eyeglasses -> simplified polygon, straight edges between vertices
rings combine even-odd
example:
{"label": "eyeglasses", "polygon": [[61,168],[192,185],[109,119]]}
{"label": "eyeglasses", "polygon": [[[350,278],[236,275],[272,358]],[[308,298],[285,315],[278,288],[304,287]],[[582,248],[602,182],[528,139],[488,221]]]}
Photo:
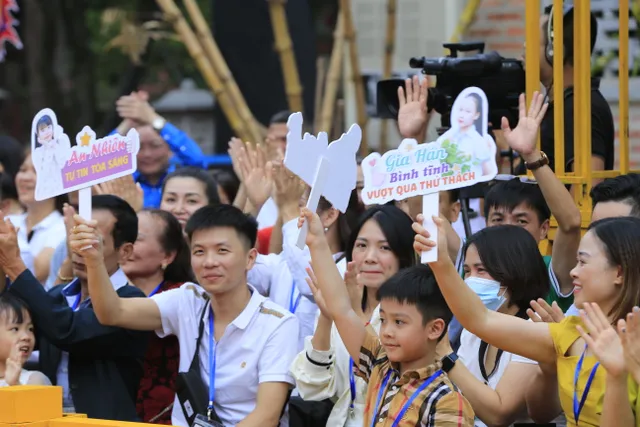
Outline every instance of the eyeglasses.
{"label": "eyeglasses", "polygon": [[536,180],[529,177],[525,175],[520,176],[518,175],[502,174],[498,174],[494,177],[494,181],[510,181],[514,179],[518,179],[521,182],[527,184],[532,184],[536,185],[538,184]]}

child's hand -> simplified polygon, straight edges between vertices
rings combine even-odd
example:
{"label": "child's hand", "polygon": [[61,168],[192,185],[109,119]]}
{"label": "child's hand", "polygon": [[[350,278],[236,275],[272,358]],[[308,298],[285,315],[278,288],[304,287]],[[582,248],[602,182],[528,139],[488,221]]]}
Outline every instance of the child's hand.
{"label": "child's hand", "polygon": [[307,221],[308,225],[308,231],[305,244],[309,247],[316,246],[323,244],[327,244],[324,228],[318,215],[312,212],[307,207],[301,208],[300,216],[298,220],[298,228],[301,228],[304,222]]}
{"label": "child's hand", "polygon": [[97,224],[95,220],[87,221],[78,215],[74,215],[73,219],[75,224],[71,230],[69,245],[72,251],[83,258],[88,265],[92,262],[103,262],[103,243],[96,227]]}
{"label": "child's hand", "polygon": [[322,315],[328,319],[332,319],[332,318],[328,310],[320,289],[318,287],[318,282],[316,277],[313,271],[310,267],[306,267],[306,271],[309,276],[305,279],[313,295],[315,303],[318,307]]}
{"label": "child's hand", "polygon": [[344,280],[350,299],[353,310],[357,313],[362,312],[362,304],[363,292],[364,286],[358,283],[358,273],[355,262],[349,262],[347,265],[347,269],[344,276]]}
{"label": "child's hand", "polygon": [[[429,233],[422,224],[424,220],[424,216],[420,213],[417,217],[417,222],[413,223],[412,227],[416,235],[414,239],[414,249],[418,252],[429,251],[436,247],[436,242],[432,241]],[[432,218],[438,229],[438,239],[437,246],[438,256],[437,260],[429,264],[438,264],[450,260],[448,252],[448,245],[446,237],[446,231],[444,227],[443,219],[434,215]]]}
{"label": "child's hand", "polygon": [[19,385],[19,380],[22,369],[23,363],[19,348],[22,345],[19,341],[12,345],[11,351],[9,357],[6,361],[5,374],[4,378],[8,385],[12,386]]}

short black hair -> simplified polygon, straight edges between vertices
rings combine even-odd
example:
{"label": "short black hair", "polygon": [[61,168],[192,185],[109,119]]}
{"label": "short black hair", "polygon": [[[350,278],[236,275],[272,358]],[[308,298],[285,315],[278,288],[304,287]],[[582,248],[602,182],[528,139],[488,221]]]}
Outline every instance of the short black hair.
{"label": "short black hair", "polygon": [[[564,55],[568,64],[572,65],[574,60],[574,10],[573,6],[565,5],[566,10],[563,16],[563,45]],[[594,14],[590,12],[590,52],[593,53],[597,38],[598,26],[597,20]],[[551,4],[545,7],[543,14],[551,19],[553,4]],[[547,29],[548,22],[546,22],[542,29],[546,42],[549,43]]]}
{"label": "short black hair", "polygon": [[169,174],[165,179],[162,186],[162,193],[164,193],[166,184],[169,181],[174,178],[192,178],[201,182],[205,187],[205,194],[208,200],[208,204],[219,204],[220,202],[216,179],[206,171],[202,169],[190,166],[186,167],[182,167]]}
{"label": "short black hair", "polygon": [[446,190],[449,195],[449,201],[452,203],[456,202],[460,200],[460,192],[461,190],[459,188],[457,189]]}
{"label": "short black hair", "polygon": [[108,211],[115,217],[116,221],[113,227],[112,234],[115,249],[119,248],[126,243],[135,243],[138,235],[138,218],[136,213],[132,207],[124,200],[114,195],[97,195],[92,197],[92,210],[104,210]]}
{"label": "short black hair", "polygon": [[278,112],[272,116],[269,123],[270,125],[275,124],[287,124],[289,118],[291,114],[292,113],[288,110],[283,110]]}
{"label": "short black hair", "polygon": [[485,201],[484,210],[485,218],[489,219],[489,212],[491,208],[496,209],[503,208],[510,212],[519,205],[524,204],[533,209],[536,213],[541,224],[549,219],[551,215],[550,210],[538,185],[531,183],[522,183],[518,177],[507,181],[495,181],[488,190],[485,196]]}
{"label": "short black hair", "polygon": [[551,288],[551,284],[546,266],[536,242],[532,235],[524,228],[513,225],[501,225],[482,229],[468,238],[463,249],[464,256],[471,245],[475,246],[485,270],[496,281],[507,288],[510,295],[510,303],[522,310],[529,308],[530,301],[546,297]]}
{"label": "short black hair", "polygon": [[18,200],[18,196],[17,189],[15,183],[15,179],[8,173],[4,172],[0,174],[0,200]]}
{"label": "short black hair", "polygon": [[452,313],[447,304],[444,297],[441,292],[435,277],[431,269],[427,265],[419,264],[414,266],[402,269],[384,282],[377,292],[377,297],[379,301],[390,299],[402,304],[408,304],[416,306],[422,317],[423,325],[426,325],[429,321],[440,318],[448,325],[452,318]]}
{"label": "short black hair", "polygon": [[0,135],[0,163],[4,169],[4,171],[10,175],[14,179],[25,159],[26,155],[25,147],[15,139],[7,135]]}
{"label": "short black hair", "polygon": [[630,215],[636,217],[640,217],[640,174],[634,173],[629,173],[612,178],[608,178],[598,184],[591,189],[590,194],[592,201],[592,206],[604,202],[618,202],[626,204],[631,207]]}
{"label": "short black hair", "polygon": [[240,182],[238,178],[232,170],[224,169],[213,169],[209,172],[213,177],[217,183],[222,189],[232,203],[235,199],[239,190]]}
{"label": "short black hair", "polygon": [[197,210],[189,219],[185,227],[185,231],[190,241],[196,231],[227,227],[235,229],[240,239],[245,241],[249,249],[255,247],[257,237],[258,225],[257,221],[251,216],[244,213],[239,209],[231,205],[218,204],[220,205],[207,205]]}
{"label": "short black hair", "polygon": [[12,292],[8,291],[5,291],[0,294],[0,315],[4,314],[8,322],[19,324],[21,324],[25,321],[24,316],[24,312],[30,313],[27,303]]}

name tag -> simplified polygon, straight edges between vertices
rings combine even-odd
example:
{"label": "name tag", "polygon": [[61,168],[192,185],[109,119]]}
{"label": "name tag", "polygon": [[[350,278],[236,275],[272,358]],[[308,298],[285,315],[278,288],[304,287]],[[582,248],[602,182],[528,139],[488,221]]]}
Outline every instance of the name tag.
{"label": "name tag", "polygon": [[205,416],[198,414],[194,420],[193,423],[191,427],[226,427],[221,423],[217,421],[211,420],[210,420]]}

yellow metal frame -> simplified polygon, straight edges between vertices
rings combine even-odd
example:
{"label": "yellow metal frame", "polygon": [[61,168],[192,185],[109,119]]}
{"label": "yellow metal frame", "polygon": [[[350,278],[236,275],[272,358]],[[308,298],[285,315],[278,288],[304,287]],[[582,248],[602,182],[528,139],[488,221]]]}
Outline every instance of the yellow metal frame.
{"label": "yellow metal frame", "polygon": [[[564,136],[563,41],[563,0],[553,0],[554,55],[553,93],[554,109],[554,140],[555,173],[562,182],[573,185],[576,189],[573,193],[582,215],[582,227],[587,228],[590,221],[592,208],[589,193],[592,186],[592,180],[613,177],[630,172],[629,167],[629,79],[627,71],[629,66],[629,0],[619,0],[619,90],[619,169],[611,171],[591,171],[591,91],[590,14],[590,1],[581,0],[574,3],[574,151],[574,172],[565,172]],[[547,59],[540,57],[540,31],[539,18],[541,9],[539,0],[527,0],[525,4],[526,28],[525,34],[527,47],[525,57],[527,66],[526,79],[527,102],[530,102],[534,91],[540,90],[539,67],[533,65]],[[553,240],[557,223],[553,219],[548,239]],[[549,242],[542,242],[541,249],[546,253],[550,248]]]}

